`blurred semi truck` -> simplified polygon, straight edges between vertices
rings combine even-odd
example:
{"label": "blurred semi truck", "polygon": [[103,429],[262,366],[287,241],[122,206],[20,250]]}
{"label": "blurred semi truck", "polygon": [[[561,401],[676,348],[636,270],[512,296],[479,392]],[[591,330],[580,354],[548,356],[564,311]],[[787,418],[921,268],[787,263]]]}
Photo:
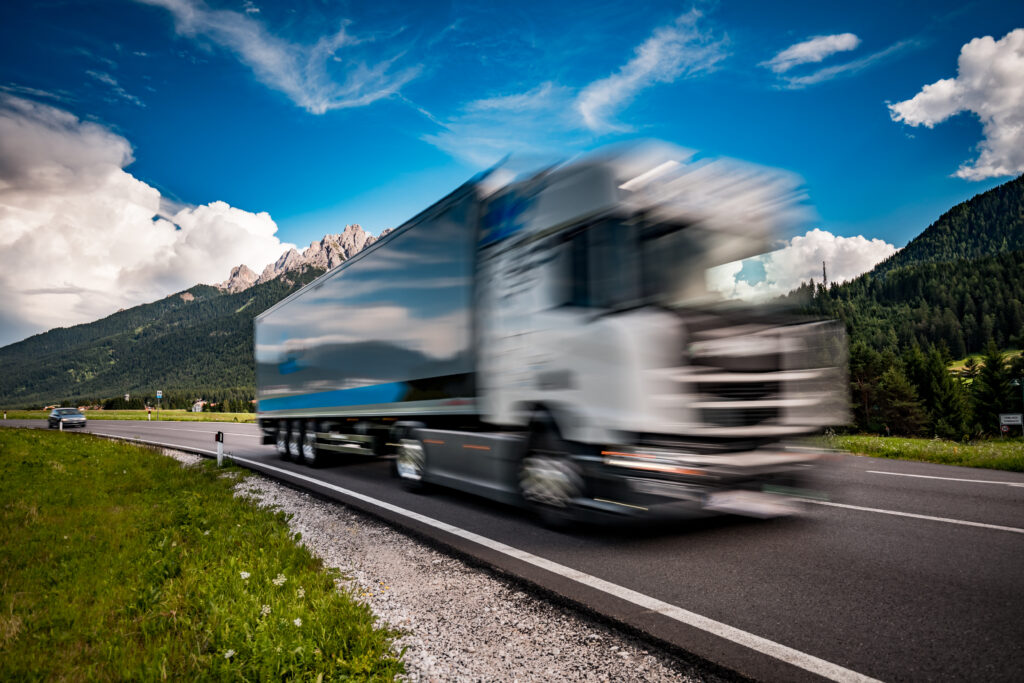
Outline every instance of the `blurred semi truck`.
{"label": "blurred semi truck", "polygon": [[735,513],[769,516],[786,511],[784,494],[803,488],[816,453],[790,445],[791,440],[846,421],[845,337],[835,322],[801,320],[773,307],[728,302],[715,288],[717,280],[732,280],[740,260],[766,251],[791,220],[799,198],[786,176],[726,161],[688,163],[689,154],[671,146],[648,145],[578,160],[513,180],[501,166],[474,178],[362,252],[259,315],[255,322],[258,417],[263,436],[286,459],[321,465],[326,455],[394,456],[394,473],[410,490],[434,483],[530,508],[552,524],[592,513],[627,515]]}

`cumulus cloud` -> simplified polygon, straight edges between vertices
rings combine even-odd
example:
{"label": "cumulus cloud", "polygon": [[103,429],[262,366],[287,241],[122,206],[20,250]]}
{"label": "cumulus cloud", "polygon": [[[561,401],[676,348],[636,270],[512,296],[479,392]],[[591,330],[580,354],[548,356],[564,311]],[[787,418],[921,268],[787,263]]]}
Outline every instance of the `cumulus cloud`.
{"label": "cumulus cloud", "polygon": [[613,123],[610,118],[633,100],[639,92],[654,84],[674,82],[679,77],[698,73],[709,69],[726,56],[723,40],[714,40],[709,34],[698,29],[697,23],[702,13],[693,9],[678,17],[673,24],[657,28],[650,37],[635,49],[635,56],[612,75],[589,84],[578,95],[575,105],[585,125],[592,130],[601,132],[624,129],[623,125]]}
{"label": "cumulus cloud", "polygon": [[369,62],[359,59],[355,54],[357,47],[369,41],[350,34],[344,21],[336,33],[323,36],[311,45],[292,43],[270,33],[257,18],[259,9],[247,3],[244,12],[210,9],[195,0],[136,0],[142,3],[162,7],[173,15],[178,34],[188,37],[208,40],[234,53],[241,62],[248,66],[262,83],[285,94],[296,104],[314,114],[322,114],[330,110],[364,106],[397,93],[407,83],[419,74],[420,66],[393,69],[401,54]]}
{"label": "cumulus cloud", "polygon": [[921,125],[930,128],[961,112],[972,112],[981,119],[984,137],[978,147],[980,154],[976,160],[961,164],[955,175],[969,181],[1024,173],[1024,27],[1012,31],[998,41],[989,36],[973,39],[962,47],[958,61],[958,75],[954,78],[942,79],[924,87],[911,99],[889,105],[892,120],[916,127]]}
{"label": "cumulus cloud", "polygon": [[830,35],[816,36],[804,41],[792,45],[781,51],[771,59],[761,64],[776,73],[782,73],[800,64],[817,63],[838,52],[850,51],[858,47],[861,41],[859,37],[852,33],[843,33]]}
{"label": "cumulus cloud", "polygon": [[222,281],[233,266],[244,263],[257,271],[291,245],[283,245],[275,235],[278,227],[267,213],[249,213],[218,201],[195,207],[179,207],[169,213],[160,192],[123,170],[133,160],[130,142],[101,125],[80,120],[65,110],[7,95],[0,95],[0,292],[0,345],[52,327],[82,323],[198,284]]}
{"label": "cumulus cloud", "polygon": [[844,282],[859,276],[896,252],[896,247],[879,239],[868,239],[862,236],[842,237],[820,229],[813,229],[805,234],[794,237],[778,250],[750,259],[755,270],[763,268],[764,278],[752,282],[740,273],[745,270],[745,262],[735,262],[721,266],[712,273],[709,286],[729,298],[764,298],[784,294],[812,279],[821,283],[823,260],[827,268],[829,282]]}

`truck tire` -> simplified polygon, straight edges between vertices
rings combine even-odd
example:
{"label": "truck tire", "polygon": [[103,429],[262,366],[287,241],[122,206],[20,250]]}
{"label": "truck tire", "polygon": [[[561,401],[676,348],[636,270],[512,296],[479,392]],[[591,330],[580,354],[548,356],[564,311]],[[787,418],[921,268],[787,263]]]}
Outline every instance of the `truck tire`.
{"label": "truck tire", "polygon": [[284,460],[289,460],[288,443],[288,432],[286,424],[282,423],[278,423],[275,434],[275,448],[279,456]]}
{"label": "truck tire", "polygon": [[407,490],[413,492],[422,492],[425,488],[426,455],[423,444],[419,439],[411,438],[404,438],[400,440],[395,462],[395,471],[403,487]]}
{"label": "truck tire", "polygon": [[288,437],[287,445],[290,458],[298,462],[302,462],[302,445],[303,431],[301,423],[297,421],[291,425]]}
{"label": "truck tire", "polygon": [[306,427],[302,434],[301,451],[303,461],[310,467],[320,467],[323,463],[322,451],[317,447],[316,430],[316,424],[311,422]]}
{"label": "truck tire", "polygon": [[520,463],[518,474],[519,493],[525,506],[548,527],[559,529],[567,528],[577,521],[577,511],[573,502],[585,495],[586,487],[581,468],[572,458],[572,445],[561,437],[552,421],[545,419],[536,423],[525,454]]}

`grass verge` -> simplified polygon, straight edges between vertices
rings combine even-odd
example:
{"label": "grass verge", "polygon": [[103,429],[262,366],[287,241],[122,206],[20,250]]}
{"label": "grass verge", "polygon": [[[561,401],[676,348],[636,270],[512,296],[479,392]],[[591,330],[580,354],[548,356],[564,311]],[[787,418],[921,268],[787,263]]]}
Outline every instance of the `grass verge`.
{"label": "grass verge", "polygon": [[[184,410],[160,410],[159,420],[172,421],[229,422],[243,422],[254,423],[256,419],[256,413],[222,413],[212,412],[196,413]],[[148,420],[146,410],[88,410],[84,412],[88,420]],[[8,419],[46,419],[51,411],[7,410]],[[159,418],[155,409],[152,414],[152,420],[156,421]]]}
{"label": "grass verge", "polygon": [[233,496],[232,487],[244,470],[218,470],[211,461],[188,469],[152,450],[86,436],[31,430],[0,429],[0,680],[298,679],[392,680],[403,668],[391,645],[397,633],[377,626],[369,608],[355,599],[334,570],[327,569],[290,533],[284,516]]}
{"label": "grass verge", "polygon": [[932,439],[889,437],[858,435],[839,435],[823,438],[828,447],[876,457],[921,461],[943,464],[1024,472],[1024,438],[994,439],[964,443]]}

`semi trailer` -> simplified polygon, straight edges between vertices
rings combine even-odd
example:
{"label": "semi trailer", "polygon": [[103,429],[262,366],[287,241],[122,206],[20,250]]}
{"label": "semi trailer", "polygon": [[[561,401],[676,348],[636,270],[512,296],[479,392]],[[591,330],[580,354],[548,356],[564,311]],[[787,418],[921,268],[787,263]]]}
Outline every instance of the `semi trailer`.
{"label": "semi trailer", "polygon": [[768,516],[788,511],[787,495],[802,489],[819,454],[793,441],[846,421],[845,339],[840,324],[799,318],[774,306],[730,303],[715,290],[715,279],[739,260],[764,252],[792,217],[795,193],[784,177],[726,161],[691,163],[680,149],[656,145],[597,155],[511,179],[500,166],[474,178],[358,254],[259,315],[254,322],[258,420],[264,438],[284,458],[320,466],[330,454],[393,456],[394,474],[410,490],[436,484],[530,508],[551,523],[592,515],[698,515],[725,512]]}

